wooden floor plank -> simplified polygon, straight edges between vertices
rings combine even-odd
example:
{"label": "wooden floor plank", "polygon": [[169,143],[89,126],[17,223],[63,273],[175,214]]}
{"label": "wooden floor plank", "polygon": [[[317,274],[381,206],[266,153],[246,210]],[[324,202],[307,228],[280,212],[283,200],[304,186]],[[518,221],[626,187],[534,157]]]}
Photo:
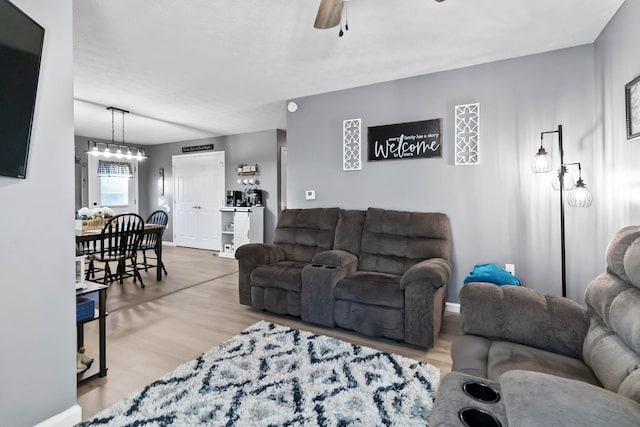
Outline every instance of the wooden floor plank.
{"label": "wooden floor plank", "polygon": [[[238,303],[238,278],[236,261],[215,257],[212,252],[180,248],[169,248],[163,252],[170,277],[175,274],[181,274],[180,280],[188,281],[202,276],[205,268],[218,269],[217,279],[160,296],[153,296],[154,281],[147,280],[145,290],[127,289],[124,293],[118,286],[137,286],[129,282],[110,285],[109,295],[117,293],[122,299],[128,291],[136,304],[119,304],[124,307],[110,312],[107,318],[107,377],[90,380],[78,386],[78,402],[86,419],[174,369],[180,364],[193,359],[259,321],[264,320],[334,337],[357,344],[431,363],[440,369],[442,376],[451,370],[450,346],[452,338],[459,332],[459,315],[446,312],[442,331],[433,349],[426,351],[420,348],[383,339],[373,339],[349,331],[320,327],[289,317],[258,311]],[[96,321],[85,326],[85,344],[88,356],[98,354]],[[154,299],[145,303],[143,293],[149,290]]]}

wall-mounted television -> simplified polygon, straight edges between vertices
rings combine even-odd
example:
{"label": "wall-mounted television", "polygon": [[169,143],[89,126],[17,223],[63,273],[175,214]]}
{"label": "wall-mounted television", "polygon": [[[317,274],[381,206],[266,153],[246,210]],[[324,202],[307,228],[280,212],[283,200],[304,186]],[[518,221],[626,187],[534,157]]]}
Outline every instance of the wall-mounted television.
{"label": "wall-mounted television", "polygon": [[33,119],[44,36],[45,29],[7,0],[0,0],[0,175],[26,179],[27,164]]}

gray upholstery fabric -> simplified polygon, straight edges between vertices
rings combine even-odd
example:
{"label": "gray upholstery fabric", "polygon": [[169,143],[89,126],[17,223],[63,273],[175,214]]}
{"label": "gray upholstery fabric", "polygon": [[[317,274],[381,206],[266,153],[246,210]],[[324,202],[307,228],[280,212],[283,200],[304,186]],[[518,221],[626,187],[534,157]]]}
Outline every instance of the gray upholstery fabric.
{"label": "gray upholstery fabric", "polygon": [[[640,226],[621,229],[612,240],[607,250],[607,269],[590,283],[585,293],[586,311],[576,304],[560,298],[541,295],[527,289],[511,287],[498,287],[488,284],[469,284],[461,292],[461,328],[464,335],[456,339],[452,346],[453,370],[469,373],[498,381],[502,389],[509,426],[583,426],[587,425],[640,426],[640,278]],[[589,322],[585,333],[585,312]],[[582,353],[576,355],[576,350],[581,346]]]}
{"label": "gray upholstery fabric", "polygon": [[251,286],[270,287],[277,288],[299,292],[301,288],[301,277],[302,269],[308,264],[304,262],[290,261],[283,261],[266,265],[255,268],[251,276]]}
{"label": "gray upholstery fabric", "polygon": [[358,210],[341,210],[339,212],[339,218],[336,227],[336,235],[334,244],[334,248],[355,254],[359,254],[363,228],[366,215],[366,211]]}
{"label": "gray upholstery fabric", "polygon": [[496,382],[503,373],[514,370],[524,370],[545,373],[569,379],[577,380],[598,386],[602,386],[588,366],[580,360],[559,354],[520,344],[503,341],[492,341],[487,360],[487,378]]}
{"label": "gray upholstery fabric", "polygon": [[452,366],[451,371],[458,372],[482,378],[488,378],[487,371],[489,352],[493,341],[487,338],[473,335],[462,335],[456,337],[453,341],[451,346]]}
{"label": "gray upholstery fabric", "polygon": [[472,283],[463,287],[460,293],[461,309],[461,331],[465,334],[473,334],[501,340],[507,340],[574,357],[580,357],[582,353],[582,344],[589,326],[589,319],[583,307],[573,301],[559,297],[540,294],[528,288],[512,286],[498,286],[486,283]]}
{"label": "gray upholstery fabric", "polygon": [[303,320],[330,327],[336,325],[372,336],[381,336],[431,348],[441,328],[446,296],[446,285],[451,274],[451,244],[449,220],[445,214],[392,211],[371,208],[366,211],[312,208],[283,210],[277,226],[273,245],[245,245],[236,251],[240,269],[240,302],[260,309],[282,314],[300,315]]}
{"label": "gray upholstery fabric", "polygon": [[593,426],[637,427],[640,423],[640,404],[590,384],[535,372],[513,370],[500,376],[500,385],[509,427],[570,426],[580,427]]}
{"label": "gray upholstery fabric", "polygon": [[450,261],[451,246],[449,222],[445,214],[435,213],[406,212],[369,208],[366,215],[360,252],[359,270],[403,275],[413,265],[423,260],[433,258],[440,258]]}
{"label": "gray upholstery fabric", "polygon": [[242,246],[236,250],[235,256],[239,263],[239,298],[241,304],[252,305],[251,292],[251,281],[250,276],[253,270],[259,266],[284,260],[286,255],[282,249],[274,245],[254,244],[248,244]]}
{"label": "gray upholstery fabric", "polygon": [[301,306],[301,316],[302,320],[329,327],[335,327],[333,302],[334,304],[334,290],[337,283],[342,279],[356,270],[357,262],[357,256],[343,251],[333,250],[321,253],[315,256],[312,264],[306,265],[302,271]]}
{"label": "gray upholstery fabric", "polygon": [[334,315],[336,324],[340,327],[352,330],[370,336],[387,338],[400,341],[404,340],[404,325],[405,319],[403,310],[359,303],[341,300],[334,301]]}
{"label": "gray upholstery fabric", "polygon": [[356,271],[339,282],[335,290],[335,299],[394,308],[404,308],[404,293],[400,287],[400,276],[389,274],[375,273],[364,271]]}
{"label": "gray upholstery fabric", "polygon": [[428,348],[433,347],[435,341],[439,334],[441,328],[447,294],[446,290],[446,286],[438,286],[435,281],[425,281],[423,282],[411,281],[404,290],[405,294],[405,342]]}
{"label": "gray upholstery fabric", "polygon": [[287,209],[281,212],[275,232],[274,239],[274,244],[281,248],[285,252],[287,260],[309,262],[317,253],[327,250],[333,249],[336,225],[338,220],[338,208],[315,208],[311,209]]}
{"label": "gray upholstery fabric", "polygon": [[626,228],[617,233],[607,249],[607,271],[600,275],[589,284],[585,294],[585,299],[591,320],[591,325],[583,344],[583,357],[605,388],[640,402],[640,320],[640,289],[637,284],[640,283],[640,226]]}
{"label": "gray upholstery fabric", "polygon": [[[486,411],[495,417],[504,427],[508,426],[506,412],[502,399],[495,403],[491,403],[480,401],[462,392],[464,383],[480,383],[494,390],[501,396],[500,385],[496,382],[484,380],[476,377],[456,372],[452,372],[443,377],[437,391],[436,399],[436,403],[433,408],[429,421],[429,426],[438,427],[464,427],[459,418],[459,411],[464,408],[475,408]],[[550,427],[554,424],[550,424],[543,427]],[[538,427],[543,426],[541,423]]]}

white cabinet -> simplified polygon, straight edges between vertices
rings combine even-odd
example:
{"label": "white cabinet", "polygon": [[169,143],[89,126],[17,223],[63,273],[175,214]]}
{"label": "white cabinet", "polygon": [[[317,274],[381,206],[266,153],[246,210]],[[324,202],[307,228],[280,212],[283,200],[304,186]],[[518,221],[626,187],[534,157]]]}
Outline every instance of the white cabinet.
{"label": "white cabinet", "polygon": [[264,243],[264,207],[227,207],[221,209],[221,238],[222,246],[219,257],[234,258],[235,254],[235,249],[245,244],[252,243]]}

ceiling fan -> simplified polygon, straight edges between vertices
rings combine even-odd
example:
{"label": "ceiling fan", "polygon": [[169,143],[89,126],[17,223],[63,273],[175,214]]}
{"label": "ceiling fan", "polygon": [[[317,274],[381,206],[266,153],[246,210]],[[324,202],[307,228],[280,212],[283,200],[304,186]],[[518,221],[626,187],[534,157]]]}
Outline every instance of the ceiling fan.
{"label": "ceiling fan", "polygon": [[[350,0],[321,0],[319,8],[315,20],[314,27],[318,29],[325,29],[332,28],[340,24],[341,20],[344,3]],[[434,1],[441,2],[445,0],[436,0]]]}

